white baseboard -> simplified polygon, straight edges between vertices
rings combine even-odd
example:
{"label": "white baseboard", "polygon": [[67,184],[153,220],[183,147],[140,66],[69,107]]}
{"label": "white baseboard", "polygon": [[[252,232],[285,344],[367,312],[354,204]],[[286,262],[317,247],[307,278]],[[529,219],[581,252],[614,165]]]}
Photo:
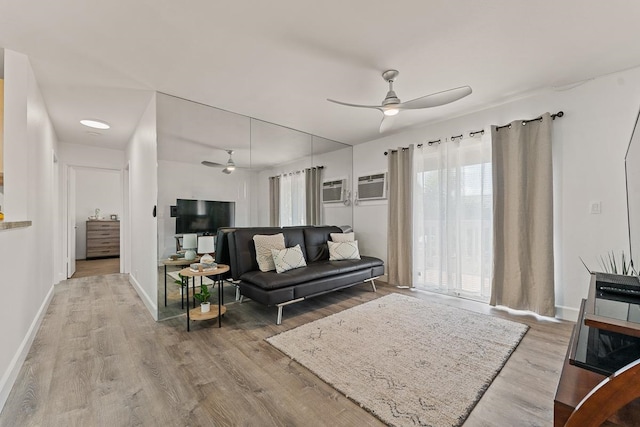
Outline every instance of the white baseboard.
{"label": "white baseboard", "polygon": [[579,309],[571,307],[560,306],[556,306],[556,318],[564,320],[576,322],[578,319]]}
{"label": "white baseboard", "polygon": [[22,367],[41,324],[45,314],[54,294],[54,286],[52,285],[24,338],[4,375],[0,380],[0,412],[2,411],[12,388]]}
{"label": "white baseboard", "polygon": [[158,315],[157,298],[152,299],[145,291],[133,275],[129,273],[129,281],[136,291],[140,297],[150,313],[156,322],[158,319]]}

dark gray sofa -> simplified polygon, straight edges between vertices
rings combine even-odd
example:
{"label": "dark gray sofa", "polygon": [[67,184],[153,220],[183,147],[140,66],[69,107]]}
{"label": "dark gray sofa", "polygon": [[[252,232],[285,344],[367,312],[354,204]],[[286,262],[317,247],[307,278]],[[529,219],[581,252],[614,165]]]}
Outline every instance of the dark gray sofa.
{"label": "dark gray sofa", "polygon": [[[361,260],[351,260],[329,261],[329,252],[327,242],[330,238],[330,233],[342,233],[342,228],[329,226],[302,226],[300,227],[256,227],[218,230],[218,249],[222,251],[229,250],[216,257],[219,262],[227,261],[231,268],[231,277],[239,286],[241,298],[245,297],[269,306],[278,306],[277,324],[281,323],[283,306],[332,291],[369,281],[375,292],[374,279],[384,274],[384,264],[379,258],[361,256]],[[258,267],[253,236],[259,234],[270,235],[284,233],[286,247],[292,247],[299,243],[308,266],[281,273],[273,271],[261,272]]]}

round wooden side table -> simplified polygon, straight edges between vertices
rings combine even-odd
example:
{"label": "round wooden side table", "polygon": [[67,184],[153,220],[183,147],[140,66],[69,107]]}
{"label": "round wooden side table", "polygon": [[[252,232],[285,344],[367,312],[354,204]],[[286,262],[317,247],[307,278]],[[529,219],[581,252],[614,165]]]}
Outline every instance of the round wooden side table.
{"label": "round wooden side table", "polygon": [[[217,264],[217,267],[213,269],[206,269],[202,271],[195,271],[188,267],[181,270],[179,274],[184,277],[187,282],[185,288],[186,288],[187,312],[187,331],[190,331],[190,320],[204,320],[218,318],[219,327],[221,327],[221,317],[226,311],[226,307],[223,306],[222,301],[222,290],[223,282],[220,278],[221,275],[229,271],[230,267],[224,264]],[[189,310],[189,290],[188,281],[189,277],[192,278],[192,284],[195,288],[195,277],[210,277],[214,282],[217,282],[218,290],[218,312],[201,313],[200,308],[194,306],[193,310]],[[192,319],[192,314],[194,315]]]}

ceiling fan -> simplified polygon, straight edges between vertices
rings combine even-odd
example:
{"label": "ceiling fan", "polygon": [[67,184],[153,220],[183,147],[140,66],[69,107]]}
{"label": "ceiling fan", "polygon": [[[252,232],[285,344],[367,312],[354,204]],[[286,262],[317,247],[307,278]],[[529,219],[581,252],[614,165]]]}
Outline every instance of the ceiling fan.
{"label": "ceiling fan", "polygon": [[224,150],[229,154],[229,158],[226,164],[216,163],[218,162],[205,161],[207,160],[200,162],[204,165],[210,167],[223,167],[222,172],[226,174],[231,174],[236,168],[235,164],[232,158],[233,150]]}
{"label": "ceiling fan", "polygon": [[382,112],[384,116],[380,126],[380,134],[390,129],[393,123],[394,118],[401,110],[410,109],[418,109],[434,107],[444,105],[458,100],[472,93],[472,89],[468,86],[464,86],[435,93],[404,102],[399,99],[393,89],[393,84],[399,73],[397,70],[387,70],[382,73],[383,79],[389,83],[389,90],[381,105],[363,105],[347,103],[331,99],[327,99],[328,101],[346,106],[377,109]]}

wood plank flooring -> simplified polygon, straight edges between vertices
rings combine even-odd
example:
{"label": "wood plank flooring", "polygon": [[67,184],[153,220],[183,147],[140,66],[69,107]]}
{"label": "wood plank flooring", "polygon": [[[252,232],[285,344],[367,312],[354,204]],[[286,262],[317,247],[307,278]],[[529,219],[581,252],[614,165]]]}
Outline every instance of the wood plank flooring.
{"label": "wood plank flooring", "polygon": [[267,337],[393,292],[403,292],[419,298],[440,302],[529,324],[531,329],[468,418],[464,426],[550,426],[553,418],[553,399],[572,325],[568,322],[539,321],[532,316],[514,316],[479,303],[420,292],[401,290],[379,284],[376,294],[366,284],[285,307],[283,325],[275,325],[276,310],[250,301],[234,303],[234,287],[225,286],[225,301],[230,302],[220,330],[215,321],[193,322],[190,333],[186,333],[186,319],[182,317],[155,323],[123,274],[67,280],[56,286],[55,294],[16,383],[0,416],[0,426],[238,426],[381,426],[380,421],[264,341]]}
{"label": "wood plank flooring", "polygon": [[73,279],[94,276],[119,273],[120,271],[120,258],[101,258],[103,259],[81,260],[76,260],[76,270],[72,277]]}

